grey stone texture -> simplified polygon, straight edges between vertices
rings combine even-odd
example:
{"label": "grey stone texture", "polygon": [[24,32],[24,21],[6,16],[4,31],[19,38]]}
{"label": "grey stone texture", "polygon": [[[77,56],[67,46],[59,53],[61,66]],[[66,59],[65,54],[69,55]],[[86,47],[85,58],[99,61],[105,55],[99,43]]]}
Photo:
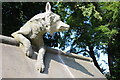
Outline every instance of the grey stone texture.
{"label": "grey stone texture", "polygon": [[67,56],[59,54],[60,51],[58,50],[56,54],[56,51],[47,51],[47,53],[45,55],[45,65],[46,67],[44,72],[42,73],[38,72],[35,70],[35,66],[36,58],[33,57],[32,59],[25,56],[23,52],[19,49],[19,47],[11,45],[0,43],[0,47],[2,47],[2,53],[1,52],[0,54],[2,54],[2,71],[3,71],[2,76],[4,78],[105,78],[104,75],[102,75],[98,69],[94,66],[93,62],[88,61]]}

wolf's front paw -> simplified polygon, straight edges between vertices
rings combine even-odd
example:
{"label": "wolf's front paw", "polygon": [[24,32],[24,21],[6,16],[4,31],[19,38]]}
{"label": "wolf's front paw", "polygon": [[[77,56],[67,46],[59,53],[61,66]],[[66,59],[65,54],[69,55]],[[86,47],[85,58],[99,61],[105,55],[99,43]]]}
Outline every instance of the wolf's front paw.
{"label": "wolf's front paw", "polygon": [[30,52],[26,52],[26,56],[31,58],[32,57],[32,53]]}
{"label": "wolf's front paw", "polygon": [[26,56],[30,57],[31,58],[33,54],[33,52],[31,48],[27,50],[26,51]]}
{"label": "wolf's front paw", "polygon": [[43,73],[45,69],[45,67],[43,63],[41,63],[37,62],[36,65],[36,70],[37,70],[41,73]]}

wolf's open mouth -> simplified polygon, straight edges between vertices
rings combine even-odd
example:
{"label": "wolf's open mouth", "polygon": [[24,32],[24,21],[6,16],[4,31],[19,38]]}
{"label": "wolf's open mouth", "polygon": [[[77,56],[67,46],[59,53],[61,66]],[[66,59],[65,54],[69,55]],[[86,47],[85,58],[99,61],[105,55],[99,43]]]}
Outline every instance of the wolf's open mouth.
{"label": "wolf's open mouth", "polygon": [[62,27],[58,30],[63,31],[65,31],[69,29],[69,27]]}
{"label": "wolf's open mouth", "polygon": [[61,26],[60,29],[67,30],[70,28],[68,27]]}

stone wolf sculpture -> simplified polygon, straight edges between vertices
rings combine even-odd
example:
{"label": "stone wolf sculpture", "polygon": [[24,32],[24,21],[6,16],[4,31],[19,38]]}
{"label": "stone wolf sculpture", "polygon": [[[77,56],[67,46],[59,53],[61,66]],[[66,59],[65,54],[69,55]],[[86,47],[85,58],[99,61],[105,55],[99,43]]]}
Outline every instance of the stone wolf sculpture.
{"label": "stone wolf sculpture", "polygon": [[69,29],[69,25],[67,24],[66,24],[60,20],[60,16],[56,14],[51,11],[51,7],[49,2],[47,2],[46,6],[45,10],[46,8],[46,12],[42,13],[36,15],[24,24],[20,29],[20,30],[17,31],[11,34],[20,44],[20,47],[26,55],[26,56],[31,57],[33,56],[33,54],[37,53],[36,68],[39,72],[44,72],[45,66],[43,60],[44,55],[45,53],[45,49],[43,39],[43,34],[47,33],[45,32],[50,32],[50,34],[53,34],[54,32],[65,31]]}

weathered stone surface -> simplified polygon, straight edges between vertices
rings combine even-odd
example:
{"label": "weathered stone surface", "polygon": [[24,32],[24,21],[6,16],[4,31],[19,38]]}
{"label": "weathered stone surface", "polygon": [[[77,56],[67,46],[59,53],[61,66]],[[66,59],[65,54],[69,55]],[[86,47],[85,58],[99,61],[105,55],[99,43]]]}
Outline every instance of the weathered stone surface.
{"label": "weathered stone surface", "polygon": [[[88,57],[86,57],[72,53],[69,53],[55,49],[51,48],[46,46],[46,50],[49,52],[53,53],[58,54],[59,51],[59,54],[71,57],[84,60],[87,61],[91,61],[92,63],[92,58]],[[6,36],[0,35],[0,41],[3,43],[7,44],[14,45],[18,46],[19,44],[14,38]]]}
{"label": "weathered stone surface", "polygon": [[[25,56],[25,54],[16,46],[14,46],[6,44],[0,43],[0,47],[2,47],[2,53],[1,52],[0,55],[2,54],[2,70],[3,70],[2,77],[5,78],[105,78],[98,70],[94,65],[93,62],[88,61],[75,58],[62,55],[56,54],[58,53],[51,52],[47,52],[45,56],[45,67],[46,65],[45,71],[44,73],[40,73],[35,70],[35,65],[36,59],[31,59]],[[58,52],[59,54],[59,51]]]}

